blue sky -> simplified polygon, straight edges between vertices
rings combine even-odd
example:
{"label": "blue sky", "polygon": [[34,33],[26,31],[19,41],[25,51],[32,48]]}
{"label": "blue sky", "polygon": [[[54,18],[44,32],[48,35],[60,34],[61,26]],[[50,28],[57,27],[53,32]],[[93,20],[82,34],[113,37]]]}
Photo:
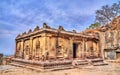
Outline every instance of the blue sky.
{"label": "blue sky", "polygon": [[0,0],[0,53],[9,54],[14,54],[15,48],[15,40],[14,40],[17,35],[18,34],[28,30],[31,29],[33,30],[36,26],[37,25],[41,27],[42,27],[42,23],[45,22],[49,25],[54,28],[58,28],[59,25],[61,25],[67,30],[72,30],[74,29],[78,31],[76,32],[79,32],[85,29],[92,23],[94,23],[95,16],[95,12],[96,10],[102,8],[100,7],[107,4],[109,5],[113,5],[111,4],[116,3],[120,0]]}

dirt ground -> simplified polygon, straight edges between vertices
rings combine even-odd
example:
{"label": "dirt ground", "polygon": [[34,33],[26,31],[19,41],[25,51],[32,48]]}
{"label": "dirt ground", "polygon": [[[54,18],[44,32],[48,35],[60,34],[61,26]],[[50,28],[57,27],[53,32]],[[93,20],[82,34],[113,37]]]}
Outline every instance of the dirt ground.
{"label": "dirt ground", "polygon": [[70,69],[64,70],[53,71],[47,72],[41,72],[37,71],[24,68],[18,67],[13,66],[9,65],[0,66],[0,75],[120,75],[120,65],[118,64],[108,64],[110,65],[100,66],[79,66],[79,68]]}

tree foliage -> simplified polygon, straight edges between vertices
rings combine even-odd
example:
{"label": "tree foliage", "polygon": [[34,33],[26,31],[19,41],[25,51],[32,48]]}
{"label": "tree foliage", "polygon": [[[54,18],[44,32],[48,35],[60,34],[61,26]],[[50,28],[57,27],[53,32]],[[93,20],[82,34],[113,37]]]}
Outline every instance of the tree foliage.
{"label": "tree foliage", "polygon": [[109,22],[114,18],[119,15],[120,15],[120,1],[117,3],[112,4],[114,5],[108,6],[109,5],[102,6],[102,8],[101,9],[96,11],[96,22],[101,23],[99,24],[103,25]]}
{"label": "tree foliage", "polygon": [[99,26],[101,25],[97,22],[95,23],[90,25],[89,28],[86,29],[94,29],[98,27]]}

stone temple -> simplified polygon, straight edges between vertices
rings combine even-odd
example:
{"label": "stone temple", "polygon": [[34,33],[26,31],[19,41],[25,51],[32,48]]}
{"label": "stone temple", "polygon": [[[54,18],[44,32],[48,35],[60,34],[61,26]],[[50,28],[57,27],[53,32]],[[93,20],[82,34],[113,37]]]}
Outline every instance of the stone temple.
{"label": "stone temple", "polygon": [[14,58],[12,59],[13,61],[12,65],[17,65],[19,66],[33,68],[33,67],[39,69],[53,69],[72,68],[72,63],[75,59],[77,61],[78,65],[88,65],[90,60],[92,63],[92,65],[96,65],[104,64],[104,59],[111,59],[109,60],[116,59],[120,59],[120,16],[119,16],[115,18],[110,22],[111,23],[99,27],[95,29],[88,30],[78,33],[75,30],[71,31],[67,31],[61,26],[57,27],[59,28],[57,29],[52,28],[45,23],[43,23],[43,27],[41,28],[40,29],[38,25],[32,32],[31,28],[28,32],[25,32],[20,35],[20,34],[16,37],[15,42],[16,40],[16,48]]}

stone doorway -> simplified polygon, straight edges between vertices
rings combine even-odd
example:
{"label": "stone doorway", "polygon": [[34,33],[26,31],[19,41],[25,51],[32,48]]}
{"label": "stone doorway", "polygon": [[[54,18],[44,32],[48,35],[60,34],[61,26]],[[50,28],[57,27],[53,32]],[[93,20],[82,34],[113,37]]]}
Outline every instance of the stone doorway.
{"label": "stone doorway", "polygon": [[76,58],[77,54],[76,54],[78,46],[78,44],[77,43],[73,43],[73,58]]}

